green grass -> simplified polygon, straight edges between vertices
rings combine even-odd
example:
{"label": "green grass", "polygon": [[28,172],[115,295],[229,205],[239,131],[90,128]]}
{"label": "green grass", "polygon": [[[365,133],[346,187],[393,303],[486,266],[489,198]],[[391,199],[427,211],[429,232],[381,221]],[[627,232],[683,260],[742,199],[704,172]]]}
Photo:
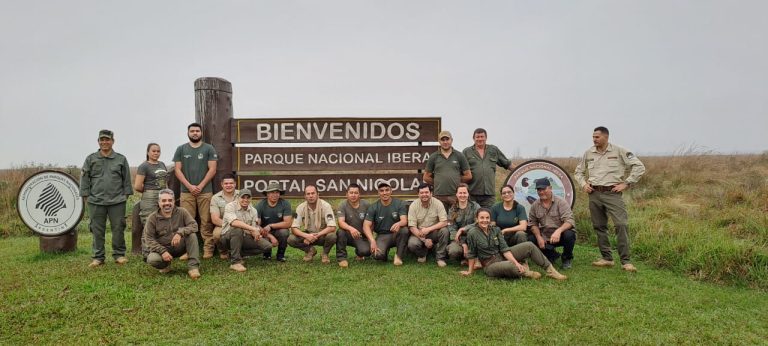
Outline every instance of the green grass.
{"label": "green grass", "polygon": [[335,264],[303,263],[299,252],[289,248],[289,262],[284,264],[253,258],[247,260],[248,271],[241,274],[230,271],[221,259],[204,260],[201,269],[203,276],[198,282],[187,279],[185,263],[174,261],[172,274],[162,276],[135,256],[122,268],[110,262],[101,268],[89,269],[91,236],[81,233],[76,253],[55,255],[39,253],[36,237],[16,237],[0,240],[0,340],[0,344],[308,344],[639,344],[760,344],[768,341],[768,298],[764,291],[703,283],[637,262],[640,272],[633,274],[614,269],[597,269],[588,265],[598,254],[593,247],[577,246],[575,264],[567,282],[488,279],[480,272],[469,278],[460,277],[456,263],[440,269],[433,264],[419,265],[410,257],[401,268],[370,261],[352,262],[349,269],[341,269]]}

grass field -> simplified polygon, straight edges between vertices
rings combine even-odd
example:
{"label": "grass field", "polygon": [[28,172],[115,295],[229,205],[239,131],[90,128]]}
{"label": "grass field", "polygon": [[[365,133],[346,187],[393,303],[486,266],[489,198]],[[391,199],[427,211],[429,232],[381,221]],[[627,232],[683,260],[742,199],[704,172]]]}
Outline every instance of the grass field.
{"label": "grass field", "polygon": [[[189,281],[183,263],[174,263],[175,272],[163,277],[135,256],[124,268],[110,263],[96,270],[88,269],[91,240],[85,219],[80,226],[78,252],[59,255],[39,254],[37,241],[16,216],[15,193],[25,176],[42,167],[33,166],[0,172],[0,313],[0,344],[262,344],[358,344],[369,343],[394,344],[563,344],[768,344],[768,154],[735,156],[706,155],[689,152],[674,156],[641,158],[647,166],[647,175],[624,196],[629,208],[633,258],[641,272],[632,275],[616,269],[602,270],[588,266],[598,255],[587,209],[587,195],[578,192],[574,210],[579,238],[574,269],[566,272],[568,282],[488,280],[481,272],[470,278],[459,277],[456,263],[446,268],[417,264],[411,257],[401,269],[373,262],[353,263],[346,271],[333,264],[301,263],[301,254],[289,249],[290,262],[285,264],[249,259],[245,274],[232,273],[221,260],[204,260],[201,281]],[[572,158],[554,160],[571,173],[577,161]],[[507,174],[500,172],[496,178],[500,184]]]}
{"label": "grass field", "polygon": [[350,268],[301,262],[299,253],[290,249],[288,263],[267,262],[254,258],[247,260],[248,271],[242,274],[231,272],[223,260],[204,260],[201,280],[188,280],[184,263],[174,261],[174,272],[162,276],[135,256],[123,268],[109,262],[102,268],[88,269],[90,237],[81,235],[78,252],[62,255],[48,255],[37,252],[37,238],[17,237],[0,241],[0,298],[3,303],[0,313],[0,344],[283,344],[616,344],[760,344],[768,341],[768,297],[765,292],[696,282],[669,271],[638,264],[640,272],[634,275],[615,269],[597,269],[588,265],[596,249],[577,245],[575,265],[565,283],[548,279],[507,281],[487,279],[481,272],[470,278],[460,277],[456,263],[440,269],[431,262],[420,266],[411,257],[402,268],[370,261],[351,263]]}

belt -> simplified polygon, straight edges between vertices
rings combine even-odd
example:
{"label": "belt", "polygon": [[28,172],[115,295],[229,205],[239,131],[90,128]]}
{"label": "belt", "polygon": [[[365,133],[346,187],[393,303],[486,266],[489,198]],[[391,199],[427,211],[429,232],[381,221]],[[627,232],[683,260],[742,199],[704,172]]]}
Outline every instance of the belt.
{"label": "belt", "polygon": [[615,186],[592,186],[592,189],[596,191],[603,192],[611,192],[614,187]]}

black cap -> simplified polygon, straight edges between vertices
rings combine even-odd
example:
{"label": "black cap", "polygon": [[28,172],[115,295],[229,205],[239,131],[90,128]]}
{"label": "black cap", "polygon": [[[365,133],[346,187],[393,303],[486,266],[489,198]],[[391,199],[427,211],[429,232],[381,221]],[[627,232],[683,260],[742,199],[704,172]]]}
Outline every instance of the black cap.
{"label": "black cap", "polygon": [[535,179],[535,185],[536,189],[543,189],[547,187],[551,186],[549,179],[545,178]]}

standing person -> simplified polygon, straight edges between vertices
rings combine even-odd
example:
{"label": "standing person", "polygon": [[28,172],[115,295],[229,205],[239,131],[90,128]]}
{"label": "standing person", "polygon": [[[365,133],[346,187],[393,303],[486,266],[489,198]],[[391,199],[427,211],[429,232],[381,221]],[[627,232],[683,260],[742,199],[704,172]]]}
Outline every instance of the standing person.
{"label": "standing person", "polygon": [[188,134],[189,142],[181,145],[177,149],[173,158],[175,165],[174,173],[181,185],[181,193],[180,204],[194,217],[199,217],[200,223],[200,232],[203,239],[203,259],[212,258],[215,246],[213,240],[213,225],[210,219],[210,204],[213,191],[211,182],[216,173],[218,156],[213,146],[202,141],[202,126],[197,123],[193,123],[188,126]]}
{"label": "standing person", "polygon": [[[285,253],[288,244],[289,230],[293,223],[293,216],[290,202],[280,197],[285,192],[279,188],[278,182],[271,182],[262,193],[267,197],[257,203],[256,208],[261,219],[261,224],[262,230],[265,237],[269,234],[277,239],[278,245],[276,260],[282,262],[286,262]],[[263,256],[265,260],[271,260],[271,250],[264,252]]]}
{"label": "standing person", "polygon": [[221,190],[212,196],[210,206],[210,211],[211,221],[214,227],[212,234],[214,243],[218,247],[221,259],[229,259],[229,253],[226,247],[221,243],[222,233],[222,228],[224,224],[223,219],[226,205],[234,201],[239,197],[240,191],[236,190],[236,185],[235,176],[230,173],[224,174],[221,180]]}
{"label": "standing person", "polygon": [[449,209],[456,201],[456,191],[459,183],[467,183],[472,180],[472,175],[469,164],[463,154],[452,147],[452,134],[448,131],[441,131],[438,136],[440,147],[437,151],[429,156],[423,176],[423,181],[434,186],[434,197],[441,201],[445,210]]}
{"label": "standing person", "polygon": [[570,269],[572,265],[573,251],[576,240],[576,234],[573,228],[575,224],[572,211],[569,204],[562,198],[553,194],[550,181],[546,178],[541,178],[534,181],[539,198],[530,207],[528,219],[531,225],[532,235],[528,238],[532,242],[537,244],[549,261],[554,263],[561,255],[557,252],[556,247],[563,247],[562,264],[562,269]]}
{"label": "standing person", "polygon": [[188,274],[191,279],[200,279],[199,264],[199,247],[197,238],[198,226],[193,217],[184,209],[175,207],[175,193],[169,189],[162,189],[159,193],[158,209],[147,218],[146,226],[143,233],[144,250],[148,264],[158,269],[160,273],[168,273],[172,270],[171,263],[172,259],[186,253],[188,257],[187,263],[188,269]]}
{"label": "standing person", "polygon": [[408,250],[415,254],[419,263],[424,263],[430,249],[434,246],[438,266],[442,267],[446,266],[447,254],[447,244],[449,236],[449,232],[446,226],[448,225],[446,211],[439,199],[432,197],[432,186],[426,183],[422,183],[418,188],[418,193],[419,199],[411,204],[408,211],[408,224],[411,234],[408,243]]}
{"label": "standing person", "polygon": [[298,205],[296,209],[296,217],[293,221],[291,229],[291,234],[288,239],[288,244],[299,249],[303,250],[306,254],[303,259],[306,262],[311,261],[316,254],[315,246],[319,245],[323,247],[323,252],[321,256],[321,261],[325,264],[330,263],[329,254],[331,249],[336,243],[336,222],[333,210],[329,203],[319,198],[316,186],[310,184],[305,187],[304,193],[305,201]]}
{"label": "standing person", "polygon": [[129,261],[125,256],[126,248],[124,236],[126,204],[127,197],[133,193],[130,170],[126,157],[113,151],[114,137],[113,132],[109,130],[100,130],[98,136],[99,150],[87,156],[83,165],[80,182],[80,194],[87,202],[90,220],[89,228],[93,236],[92,250],[93,254],[89,267],[97,267],[103,265],[106,256],[104,247],[106,228],[106,219],[109,218],[112,232],[112,243],[113,257],[116,264],[124,264]]}
{"label": "standing person", "polygon": [[[614,265],[610,242],[608,235],[608,216],[613,221],[617,237],[617,247],[622,265],[622,269],[631,272],[637,272],[636,268],[630,261],[630,245],[628,235],[628,215],[622,196],[623,191],[639,180],[646,170],[643,164],[631,151],[609,142],[609,130],[605,127],[601,126],[594,129],[592,137],[594,145],[585,152],[575,170],[574,177],[583,190],[589,194],[589,206],[592,224],[597,234],[599,247],[602,257],[591,264],[600,267],[610,267]],[[627,168],[631,169],[629,175],[624,179]]]}
{"label": "standing person", "polygon": [[453,260],[463,260],[464,264],[468,249],[466,242],[466,232],[468,227],[475,223],[475,212],[481,208],[476,202],[469,200],[468,184],[460,183],[456,191],[457,202],[448,210],[447,215],[449,223],[449,234],[448,257]]}
{"label": "standing person", "polygon": [[138,167],[134,184],[134,190],[143,193],[139,205],[140,209],[139,214],[142,225],[146,223],[147,216],[158,209],[158,197],[159,191],[167,187],[167,169],[164,163],[159,160],[161,153],[160,146],[156,143],[149,143],[147,147],[146,160]]}
{"label": "standing person", "polygon": [[252,192],[248,189],[242,189],[239,193],[237,200],[227,204],[225,208],[221,233],[222,241],[230,252],[230,269],[239,272],[247,271],[241,254],[244,252],[260,254],[271,250],[272,246],[277,244],[277,241],[271,242],[261,235],[264,233],[259,225],[260,222],[257,210],[251,204]]}
{"label": "standing person", "polygon": [[463,153],[469,164],[472,175],[472,179],[470,183],[470,199],[477,202],[483,207],[487,208],[491,208],[494,204],[496,200],[495,192],[496,166],[506,169],[513,169],[512,162],[504,155],[502,151],[495,146],[486,143],[487,137],[487,133],[485,129],[481,128],[477,128],[473,134],[474,145],[464,149]]}
{"label": "standing person", "polygon": [[530,270],[527,265],[519,262],[529,258],[535,263],[546,270],[547,276],[557,280],[566,280],[567,277],[559,273],[551,263],[533,243],[527,242],[510,247],[505,243],[498,227],[491,224],[490,217],[490,211],[486,208],[480,208],[476,215],[477,223],[470,228],[467,235],[469,266],[467,271],[461,271],[462,275],[467,276],[472,275],[475,268],[475,262],[479,260],[487,276],[501,278],[517,278],[522,277],[537,279],[541,277],[540,273]]}
{"label": "standing person", "polygon": [[528,219],[525,208],[514,199],[514,191],[513,187],[509,185],[504,185],[501,190],[502,202],[495,204],[491,209],[491,222],[500,228],[506,242],[511,246],[528,241],[526,233],[528,223]]}
{"label": "standing person", "polygon": [[[408,223],[406,205],[402,200],[391,197],[392,190],[390,185],[383,181],[378,184],[377,191],[378,189],[379,200],[374,203],[367,209],[363,226],[364,233],[369,242],[372,254],[376,260],[387,262],[390,248],[396,247],[396,252],[393,262],[394,266],[400,266],[403,264],[402,260],[407,249],[409,233],[407,226]],[[374,231],[377,234],[375,240],[373,236]]]}
{"label": "standing person", "polygon": [[348,267],[347,252],[346,248],[348,244],[355,248],[356,256],[357,261],[362,260],[367,256],[371,255],[369,239],[364,236],[363,229],[363,223],[365,218],[365,214],[370,204],[365,200],[360,199],[361,191],[361,187],[357,184],[353,183],[348,186],[346,194],[346,200],[342,201],[336,213],[339,228],[337,231],[336,256],[340,267],[344,268]]}

